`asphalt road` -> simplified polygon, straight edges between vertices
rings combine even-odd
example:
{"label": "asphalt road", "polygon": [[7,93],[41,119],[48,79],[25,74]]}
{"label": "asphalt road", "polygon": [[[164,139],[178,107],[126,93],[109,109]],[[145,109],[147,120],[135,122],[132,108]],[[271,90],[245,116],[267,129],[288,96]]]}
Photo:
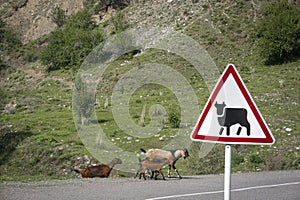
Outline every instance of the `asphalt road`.
{"label": "asphalt road", "polygon": [[[197,199],[218,200],[223,199],[223,175],[206,175],[202,176],[193,176],[185,177],[181,180],[174,178],[167,179],[166,181],[160,180],[142,180],[130,178],[87,179],[52,181],[46,181],[25,183],[13,182],[0,183],[0,200],[25,200],[29,199],[36,200],[52,200],[56,199],[63,200],[107,200],[114,199],[118,200],[123,199],[133,200],[158,199],[186,200]],[[300,200],[300,170],[294,171],[280,171],[252,173],[232,174],[231,197],[232,200],[287,200]]]}

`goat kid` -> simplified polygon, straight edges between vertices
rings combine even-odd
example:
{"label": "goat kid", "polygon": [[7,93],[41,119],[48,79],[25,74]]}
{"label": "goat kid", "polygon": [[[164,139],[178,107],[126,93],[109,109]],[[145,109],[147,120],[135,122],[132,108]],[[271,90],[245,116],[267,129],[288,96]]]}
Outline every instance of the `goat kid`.
{"label": "goat kid", "polygon": [[96,177],[107,178],[109,177],[110,173],[115,165],[118,164],[122,164],[122,161],[118,158],[114,158],[109,164],[105,165],[106,164],[101,164],[94,166],[90,166],[84,169],[74,169],[74,171],[81,174],[82,178],[92,178]]}
{"label": "goat kid", "polygon": [[[152,173],[151,178],[152,179],[154,175],[154,178],[156,180],[158,175],[161,174],[164,181],[165,179],[165,178],[162,171],[163,166],[164,166],[170,163],[169,162],[168,159],[156,160],[151,160],[148,158],[146,158],[142,160],[139,157],[139,168],[134,178],[136,178],[138,175],[139,173],[139,179],[141,179],[142,174],[145,181],[146,179],[145,174],[149,169]],[[154,174],[154,172],[155,173],[155,177]]]}
{"label": "goat kid", "polygon": [[182,178],[179,173],[175,166],[175,164],[179,158],[183,157],[183,159],[187,158],[189,155],[188,151],[186,148],[174,150],[170,150],[154,149],[150,149],[147,151],[142,148],[140,150],[145,153],[146,157],[153,161],[153,160],[157,160],[168,159],[169,163],[168,168],[168,176],[170,179],[171,175],[171,169],[174,169],[176,173],[178,178],[180,179]]}

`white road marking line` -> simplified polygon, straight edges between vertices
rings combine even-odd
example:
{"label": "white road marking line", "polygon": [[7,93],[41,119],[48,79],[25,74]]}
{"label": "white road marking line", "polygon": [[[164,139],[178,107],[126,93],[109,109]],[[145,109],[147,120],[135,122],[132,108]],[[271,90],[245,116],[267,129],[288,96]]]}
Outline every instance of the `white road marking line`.
{"label": "white road marking line", "polygon": [[[201,195],[214,194],[223,193],[224,191],[225,190],[220,190],[218,191],[205,192],[197,193],[184,194],[178,195],[166,196],[162,197],[158,197],[146,199],[144,200],[153,200],[168,199],[182,197],[194,196]],[[294,185],[300,184],[300,182],[289,182],[291,183],[286,183],[278,184],[268,185],[256,186],[244,188],[232,189],[231,192],[236,192],[249,190],[256,189],[268,188],[277,187],[283,186]]]}

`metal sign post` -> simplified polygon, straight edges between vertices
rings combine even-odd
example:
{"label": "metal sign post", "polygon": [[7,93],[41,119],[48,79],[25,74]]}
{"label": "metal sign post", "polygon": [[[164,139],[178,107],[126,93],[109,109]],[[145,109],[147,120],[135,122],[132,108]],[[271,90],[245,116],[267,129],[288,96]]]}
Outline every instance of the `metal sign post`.
{"label": "metal sign post", "polygon": [[224,200],[230,200],[231,184],[231,145],[226,145],[225,148],[225,162],[224,179]]}
{"label": "metal sign post", "polygon": [[224,181],[224,200],[230,200],[231,196],[231,144],[255,144],[260,145],[267,144],[272,145],[275,141],[275,139],[263,118],[239,74],[233,64],[229,64],[224,71],[209,98],[190,136],[192,141],[198,141],[218,143],[225,144],[225,158]]}

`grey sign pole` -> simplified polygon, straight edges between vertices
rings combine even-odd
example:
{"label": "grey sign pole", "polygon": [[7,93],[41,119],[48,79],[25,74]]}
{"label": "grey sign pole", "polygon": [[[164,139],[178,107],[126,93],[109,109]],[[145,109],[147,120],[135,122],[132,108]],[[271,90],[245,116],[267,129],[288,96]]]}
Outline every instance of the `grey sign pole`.
{"label": "grey sign pole", "polygon": [[225,162],[224,179],[224,200],[230,200],[231,184],[231,145],[226,145],[225,148]]}

